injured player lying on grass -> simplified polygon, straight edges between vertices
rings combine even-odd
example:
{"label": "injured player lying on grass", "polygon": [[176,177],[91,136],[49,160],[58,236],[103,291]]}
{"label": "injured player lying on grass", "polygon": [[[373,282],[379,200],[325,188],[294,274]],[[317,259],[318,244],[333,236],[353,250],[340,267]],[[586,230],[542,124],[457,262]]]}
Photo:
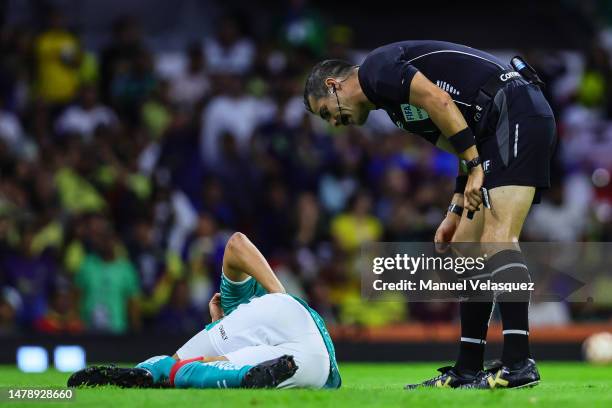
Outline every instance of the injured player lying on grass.
{"label": "injured player lying on grass", "polygon": [[224,254],[220,293],[215,294],[209,303],[212,322],[188,341],[172,356],[158,356],[150,358],[133,368],[123,368],[112,366],[92,366],[72,374],[68,381],[69,387],[84,386],[113,385],[129,387],[224,388],[265,388],[269,387],[286,388],[339,388],[341,383],[333,344],[322,318],[301,299],[287,294],[262,254],[243,234],[235,232],[227,243]]}

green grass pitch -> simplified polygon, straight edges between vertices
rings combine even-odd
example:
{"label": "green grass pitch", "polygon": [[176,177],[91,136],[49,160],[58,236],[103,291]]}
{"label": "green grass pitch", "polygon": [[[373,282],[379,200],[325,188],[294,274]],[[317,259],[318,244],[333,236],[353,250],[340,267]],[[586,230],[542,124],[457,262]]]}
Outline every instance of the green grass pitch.
{"label": "green grass pitch", "polygon": [[[285,407],[374,407],[475,407],[553,407],[557,408],[574,407],[612,407],[612,367],[594,366],[582,363],[539,363],[543,380],[540,385],[531,389],[507,390],[469,390],[431,389],[408,391],[401,389],[405,383],[419,381],[434,374],[438,364],[366,364],[346,363],[340,365],[344,386],[339,390],[228,390],[122,389],[111,387],[88,389],[76,389],[75,400],[61,403],[49,402],[14,402],[0,401],[0,407],[20,407],[33,406],[52,407],[99,406],[115,408],[128,407],[164,407],[168,408],[199,407],[260,407],[264,406]],[[25,374],[10,366],[0,366],[0,387],[63,387],[68,375],[54,371],[38,374]]]}

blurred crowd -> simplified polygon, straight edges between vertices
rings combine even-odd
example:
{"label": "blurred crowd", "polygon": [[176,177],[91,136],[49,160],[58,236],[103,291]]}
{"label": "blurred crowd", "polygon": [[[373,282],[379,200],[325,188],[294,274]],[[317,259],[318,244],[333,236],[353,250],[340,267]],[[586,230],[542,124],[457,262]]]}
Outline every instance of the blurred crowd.
{"label": "blurred crowd", "polygon": [[[373,113],[364,128],[333,129],[304,110],[302,100],[303,81],[310,67],[323,56],[361,61],[350,28],[330,24],[304,2],[296,1],[280,16],[270,38],[254,38],[243,16],[230,12],[216,22],[215,35],[186,44],[184,52],[169,59],[149,50],[137,19],[123,16],[109,28],[109,41],[101,50],[87,50],[58,10],[49,10],[45,27],[3,26],[0,32],[0,314],[0,335],[21,332],[60,333],[193,332],[208,322],[208,300],[218,288],[224,245],[233,231],[243,231],[260,248],[290,293],[303,297],[332,324],[381,325],[408,321],[441,322],[456,320],[456,304],[382,302],[366,303],[361,299],[358,257],[361,244],[374,241],[430,241],[449,204],[457,166],[456,159],[394,128],[384,113]],[[524,233],[527,240],[607,241],[612,239],[612,195],[609,172],[612,168],[612,72],[609,52],[598,46],[589,53],[584,69],[571,91],[554,94],[554,83],[567,74],[563,59],[553,55],[532,55],[530,60],[549,84],[549,96],[557,113],[562,144],[555,162],[553,187],[531,215]],[[560,323],[602,315],[591,307],[559,304],[554,311]]]}

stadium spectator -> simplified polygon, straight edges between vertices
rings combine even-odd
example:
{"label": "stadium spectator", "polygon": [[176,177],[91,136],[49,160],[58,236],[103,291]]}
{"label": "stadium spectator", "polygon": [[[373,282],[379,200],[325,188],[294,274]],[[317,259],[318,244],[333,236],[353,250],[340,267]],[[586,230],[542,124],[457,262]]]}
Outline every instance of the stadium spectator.
{"label": "stadium spectator", "polygon": [[134,63],[135,58],[144,47],[138,22],[133,16],[123,16],[114,21],[112,28],[112,37],[110,43],[105,46],[101,53],[100,74],[100,92],[103,103],[110,104],[112,100],[112,85],[116,77],[130,68]]}
{"label": "stadium spectator", "polygon": [[174,286],[170,302],[161,310],[156,319],[155,328],[161,333],[188,333],[196,331],[202,328],[202,324],[206,319],[202,311],[193,306],[190,296],[188,283],[184,280],[179,280]]}
{"label": "stadium spectator", "polygon": [[171,89],[170,94],[172,102],[186,110],[191,111],[202,102],[204,98],[208,96],[211,86],[208,74],[206,70],[206,63],[202,48],[199,44],[190,44],[186,51],[187,58],[187,62],[182,72],[171,80]]}
{"label": "stadium spectator", "polygon": [[257,126],[273,118],[276,113],[277,106],[270,98],[258,98],[244,93],[243,81],[240,77],[228,75],[217,78],[217,84],[224,93],[212,98],[209,103],[204,109],[202,115],[202,127],[200,139],[200,147],[203,159],[211,166],[217,163],[221,158],[221,139],[224,134],[230,133],[234,136],[238,151],[243,154],[247,151],[254,132]]}
{"label": "stadium spectator", "polygon": [[327,45],[326,30],[325,20],[321,12],[311,5],[308,0],[293,0],[287,3],[287,8],[279,19],[280,33],[281,41],[294,48],[304,48],[315,55],[320,55],[324,52]]}
{"label": "stadium spectator", "polygon": [[140,284],[136,270],[130,260],[123,254],[114,232],[106,220],[100,218],[90,232],[92,234],[89,238],[92,244],[92,250],[87,253],[80,268],[75,277],[75,283],[80,291],[81,305],[81,316],[89,329],[115,333],[124,333],[130,330],[137,331],[141,326],[138,298],[140,294]]}
{"label": "stadium spectator", "polygon": [[63,288],[57,287],[50,296],[50,304],[46,314],[34,322],[34,327],[37,332],[48,334],[76,334],[84,332],[84,325],[79,315],[74,294],[69,288]]}
{"label": "stadium spectator", "polygon": [[22,303],[21,297],[16,289],[6,286],[5,285],[0,293],[0,335],[6,335],[13,334],[19,331],[19,327],[17,320],[17,314],[19,313]]}
{"label": "stadium spectator", "polygon": [[595,44],[590,49],[587,59],[587,65],[581,79],[578,91],[578,99],[580,103],[587,107],[594,108],[603,108],[602,111],[608,113],[608,105],[610,102],[611,82],[612,70],[610,66],[609,56],[605,49]]}
{"label": "stadium spectator", "polygon": [[32,51],[33,45],[33,33],[25,27],[12,27],[9,25],[4,25],[0,30],[0,51],[3,57],[0,62],[0,98],[3,102],[2,110],[3,109],[13,112],[21,112],[29,101],[30,92],[33,87]]}
{"label": "stadium spectator", "polygon": [[66,28],[63,14],[57,9],[52,9],[48,14],[48,28],[35,39],[35,47],[37,66],[37,93],[42,100],[55,108],[58,108],[69,102],[76,96],[79,86],[79,70],[82,59],[82,51],[77,37]]}
{"label": "stadium spectator", "polygon": [[147,101],[143,104],[141,114],[143,124],[148,133],[153,140],[158,140],[164,135],[171,124],[173,119],[173,109],[171,105],[170,90],[170,83],[165,80],[160,80],[155,90],[150,96]]}
{"label": "stadium spectator", "polygon": [[182,258],[188,267],[188,285],[190,292],[191,304],[199,310],[202,311],[207,309],[208,302],[214,292],[214,287],[218,282],[214,280],[216,276],[213,271],[220,270],[224,245],[227,238],[223,232],[219,231],[215,219],[206,213],[201,213],[198,217],[195,228],[191,234],[187,237],[182,254]]}
{"label": "stadium spectator", "polygon": [[156,89],[157,85],[157,79],[153,70],[151,54],[146,50],[141,48],[133,52],[130,62],[121,60],[117,68],[110,84],[110,93],[112,104],[124,118],[127,123],[132,126],[139,123],[142,104],[151,96]]}
{"label": "stadium spectator", "polygon": [[115,113],[108,107],[99,103],[98,101],[96,88],[92,85],[83,85],[80,90],[80,96],[79,103],[66,108],[56,121],[56,130],[59,135],[75,135],[79,136],[86,142],[91,142],[93,138],[94,133],[99,126],[108,127],[115,127],[119,124]]}
{"label": "stadium spectator", "polygon": [[239,75],[246,74],[253,64],[255,57],[255,47],[253,41],[249,37],[245,36],[245,27],[239,16],[235,15],[226,15],[220,21],[217,30],[216,36],[209,38],[204,41],[204,52],[208,70],[213,74],[230,74]]}
{"label": "stadium spectator", "polygon": [[5,144],[12,153],[19,157],[24,157],[27,153],[28,147],[31,143],[28,139],[22,126],[18,116],[13,112],[4,109],[2,97],[0,97],[0,142]]}
{"label": "stadium spectator", "polygon": [[367,191],[358,191],[351,199],[348,205],[348,212],[337,215],[331,222],[330,228],[331,234],[341,248],[347,251],[357,251],[361,244],[378,241],[381,237],[383,232],[383,227],[379,219],[371,214],[372,208],[372,197]]}
{"label": "stadium spectator", "polygon": [[48,252],[40,253],[34,253],[32,245],[35,233],[34,226],[30,225],[24,229],[18,247],[4,255],[0,267],[5,274],[6,284],[18,290],[20,294],[23,304],[19,311],[18,320],[21,324],[29,326],[46,312],[50,294],[58,275],[57,265],[53,258]]}

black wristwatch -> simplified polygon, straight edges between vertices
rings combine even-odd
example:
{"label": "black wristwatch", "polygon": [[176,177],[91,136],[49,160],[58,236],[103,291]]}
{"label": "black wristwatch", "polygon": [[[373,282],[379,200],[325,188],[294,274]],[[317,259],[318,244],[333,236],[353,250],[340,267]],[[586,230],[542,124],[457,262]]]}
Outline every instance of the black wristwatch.
{"label": "black wristwatch", "polygon": [[473,159],[469,161],[466,162],[466,165],[468,173],[474,168],[481,164],[481,158],[478,156]]}
{"label": "black wristwatch", "polygon": [[460,217],[462,216],[464,209],[462,206],[455,204],[451,203],[448,208],[448,212],[451,212],[459,216]]}

